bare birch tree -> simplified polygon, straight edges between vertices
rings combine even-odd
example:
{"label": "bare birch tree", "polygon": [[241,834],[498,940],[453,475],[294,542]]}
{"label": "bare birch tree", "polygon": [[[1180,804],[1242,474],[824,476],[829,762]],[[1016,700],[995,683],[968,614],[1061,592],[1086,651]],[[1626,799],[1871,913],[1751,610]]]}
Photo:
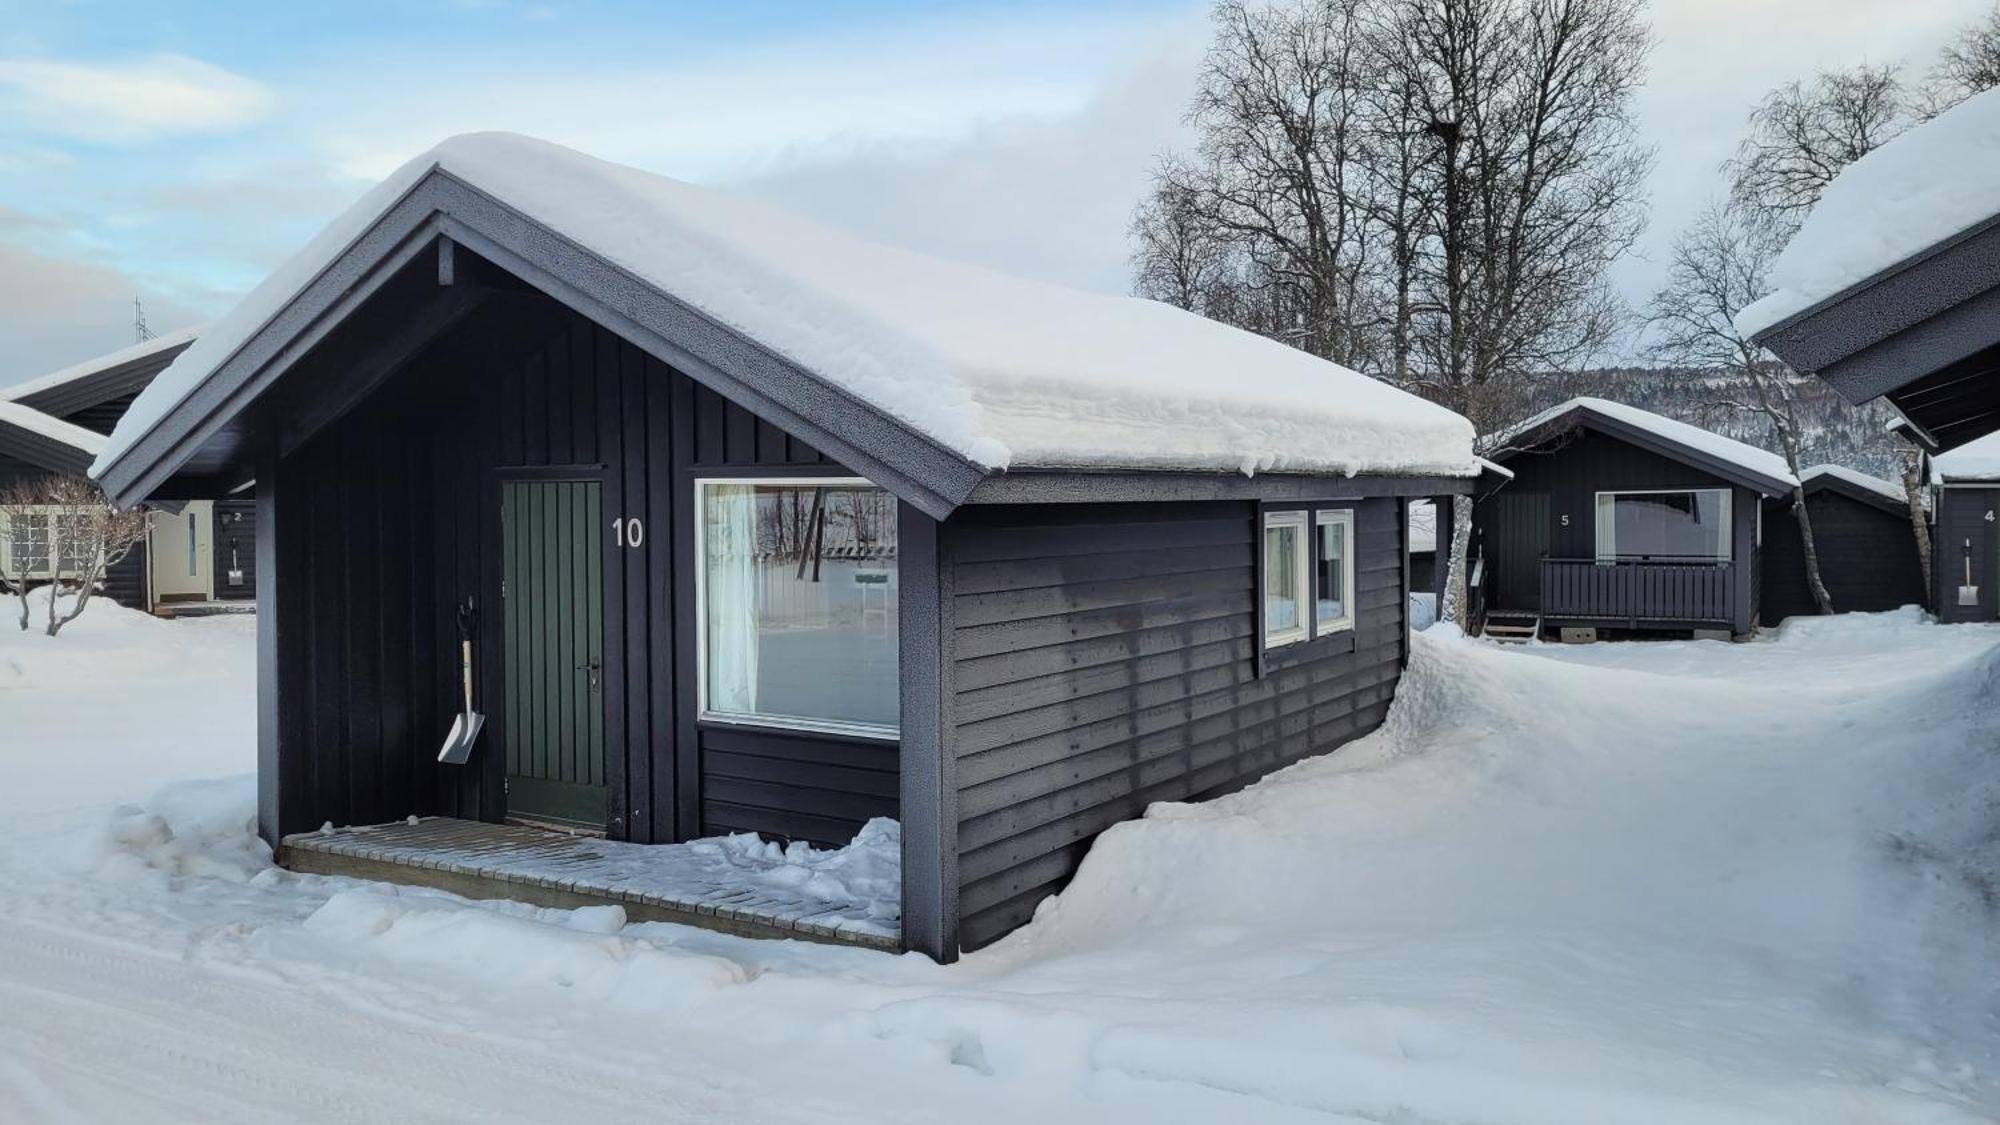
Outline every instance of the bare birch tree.
{"label": "bare birch tree", "polygon": [[1904,131],[1911,122],[1907,96],[1897,67],[1866,65],[1823,71],[1809,82],[1794,81],[1771,91],[1751,114],[1748,134],[1723,169],[1729,178],[1731,202],[1752,222],[1787,235],[1797,229],[1827,186],[1845,167]]}
{"label": "bare birch tree", "polygon": [[[0,493],[0,522],[6,525],[12,563],[8,584],[20,602],[19,628],[29,629],[31,614],[30,588],[38,584],[50,591],[44,630],[52,638],[85,611],[110,568],[128,556],[146,538],[148,518],[144,511],[115,509],[95,484],[77,477],[53,476],[16,483]],[[69,608],[62,608],[63,589],[70,590]]]}
{"label": "bare birch tree", "polygon": [[1655,350],[1667,363],[1731,373],[1752,389],[1752,402],[1720,401],[1718,407],[1757,412],[1767,420],[1793,477],[1789,506],[1800,531],[1807,584],[1822,615],[1835,612],[1821,575],[1811,519],[1801,480],[1803,437],[1798,406],[1797,376],[1737,330],[1733,322],[1737,313],[1768,291],[1767,273],[1781,245],[1770,230],[1744,215],[1732,201],[1713,202],[1674,240],[1664,285],[1653,297],[1650,308]]}
{"label": "bare birch tree", "polygon": [[1938,60],[1927,74],[1921,90],[1922,108],[1926,117],[1934,116],[1977,94],[2000,85],[2000,4],[1996,4],[1983,19],[1961,31],[1958,37],[1943,49]]}

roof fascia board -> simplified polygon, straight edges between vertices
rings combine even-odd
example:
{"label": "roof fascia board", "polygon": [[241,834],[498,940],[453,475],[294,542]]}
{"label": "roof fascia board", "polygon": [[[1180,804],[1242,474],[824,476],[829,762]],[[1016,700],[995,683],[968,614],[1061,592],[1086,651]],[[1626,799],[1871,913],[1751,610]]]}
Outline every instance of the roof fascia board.
{"label": "roof fascia board", "polygon": [[415,255],[428,249],[437,224],[430,178],[420,180],[374,224],[362,233],[303,289],[168,412],[152,430],[107,468],[100,481],[114,502],[124,505],[143,499],[149,490],[172,475],[211,437],[312,349]]}
{"label": "roof fascia board", "polygon": [[1849,402],[1859,404],[1890,393],[2000,343],[2000,287],[1969,298],[1920,323],[1857,350],[1831,359],[1819,367],[1802,366],[1781,350],[1778,354],[1796,369],[1815,372]]}
{"label": "roof fascia board", "polygon": [[0,418],[0,453],[17,459],[52,473],[84,477],[95,455]]}
{"label": "roof fascia board", "polygon": [[987,475],[986,470],[841,389],[446,172],[432,172],[441,205],[440,231],[673,367],[801,439],[938,518],[945,518]]}
{"label": "roof fascia board", "polygon": [[142,389],[194,341],[190,340],[137,360],[77,377],[61,384],[44,388],[11,400],[59,418],[90,408]]}
{"label": "roof fascia board", "polygon": [[2000,215],[1996,215],[1871,275],[1759,332],[1752,340],[1777,353],[1800,372],[1812,372],[1891,337],[2000,285]]}
{"label": "roof fascia board", "polygon": [[1478,478],[1437,476],[1260,474],[1254,477],[1228,473],[1043,471],[998,473],[980,482],[965,501],[967,505],[1169,501],[1254,500],[1337,500],[1472,494],[1479,485]]}

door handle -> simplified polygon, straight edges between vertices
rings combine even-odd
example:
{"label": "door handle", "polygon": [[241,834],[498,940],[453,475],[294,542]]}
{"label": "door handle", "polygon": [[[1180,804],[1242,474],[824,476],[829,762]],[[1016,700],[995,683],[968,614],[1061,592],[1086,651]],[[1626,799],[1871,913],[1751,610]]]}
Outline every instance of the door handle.
{"label": "door handle", "polygon": [[578,670],[587,670],[589,674],[589,686],[592,691],[600,690],[600,684],[602,664],[597,659],[575,665]]}

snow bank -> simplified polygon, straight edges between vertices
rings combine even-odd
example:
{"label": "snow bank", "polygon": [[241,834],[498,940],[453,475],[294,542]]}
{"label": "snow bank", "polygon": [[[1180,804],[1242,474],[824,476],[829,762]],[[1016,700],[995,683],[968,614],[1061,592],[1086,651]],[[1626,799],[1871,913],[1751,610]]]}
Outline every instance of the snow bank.
{"label": "snow bank", "polygon": [[807,898],[834,905],[860,906],[872,918],[900,918],[901,844],[899,821],[878,816],[869,820],[849,844],[837,849],[818,849],[800,840],[781,845],[750,832],[690,841],[685,850],[710,861],[708,879],[742,881],[745,886],[769,890],[783,899]]}
{"label": "snow bank", "polygon": [[501,990],[560,991],[579,1000],[659,1016],[685,1010],[721,989],[749,979],[742,967],[724,958],[670,949],[618,933],[626,925],[622,908],[611,906],[564,910],[486,904],[476,907],[434,893],[373,884],[370,889],[337,891],[302,924],[307,933],[366,956],[454,972]]}
{"label": "snow bank", "polygon": [[100,476],[433,167],[458,177],[986,468],[1101,468],[1473,475],[1472,430],[1462,417],[1363,375],[1280,344],[1156,302],[1086,293],[873,244],[766,207],[512,134],[456,136],[408,163],[349,209],[192,345],[139,397],[92,468]]}
{"label": "snow bank", "polygon": [[1635,407],[1595,397],[1579,396],[1545,410],[1496,434],[1484,444],[1491,450],[1505,449],[1513,441],[1568,413],[1579,410],[1611,419],[1642,430],[1667,443],[1693,450],[1756,474],[1789,484],[1796,481],[1783,457],[1695,426]]}
{"label": "snow bank", "polygon": [[216,878],[241,884],[273,870],[270,848],[257,836],[254,775],[234,778],[186,781],[165,787],[142,805],[121,805],[111,815],[85,855],[91,866],[110,879],[157,882],[159,876]]}
{"label": "snow bank", "polygon": [[1770,270],[1771,292],[1736,315],[1735,325],[1746,337],[1756,335],[2000,213],[2000,91],[1987,91],[1912,129],[1851,164],[1836,177]]}

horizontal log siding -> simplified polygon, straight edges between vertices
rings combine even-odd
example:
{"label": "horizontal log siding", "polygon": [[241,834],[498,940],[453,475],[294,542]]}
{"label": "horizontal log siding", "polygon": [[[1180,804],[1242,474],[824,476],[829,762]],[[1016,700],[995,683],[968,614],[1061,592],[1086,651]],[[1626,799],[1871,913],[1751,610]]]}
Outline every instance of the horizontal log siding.
{"label": "horizontal log siding", "polygon": [[850,841],[868,819],[898,815],[898,746],[893,742],[816,737],[787,732],[713,725],[701,729],[702,820],[706,834],[751,832],[837,847]]}
{"label": "horizontal log siding", "polygon": [[1096,834],[1160,801],[1201,799],[1234,790],[1284,765],[1334,748],[1379,726],[1394,693],[1404,641],[1403,541],[1396,500],[1355,502],[1358,622],[1355,651],[1293,662],[1258,678],[1255,663],[1255,506],[1241,503],[1004,507],[963,510],[945,526],[955,594],[951,614],[953,664],[949,744],[956,757],[962,946],[977,949],[1028,920],[1036,904],[1068,881]]}

